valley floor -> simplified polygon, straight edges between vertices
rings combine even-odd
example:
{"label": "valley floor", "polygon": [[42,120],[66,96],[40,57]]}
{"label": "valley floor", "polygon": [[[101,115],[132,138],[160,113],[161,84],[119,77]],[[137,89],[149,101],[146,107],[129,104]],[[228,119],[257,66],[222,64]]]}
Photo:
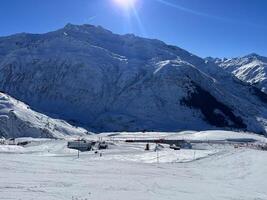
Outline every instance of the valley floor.
{"label": "valley floor", "polygon": [[[144,144],[127,144],[122,141],[126,138],[146,138],[165,137],[172,138],[217,139],[223,137],[234,137],[236,133],[238,137],[251,137],[250,135],[230,132],[209,131],[211,132],[174,134],[158,133],[143,134],[139,133],[135,134],[122,133],[111,138],[112,144],[109,149],[102,151],[103,156],[101,157],[93,152],[85,152],[80,154],[80,158],[77,158],[77,152],[66,148],[66,140],[35,140],[26,147],[0,145],[0,200],[18,199],[27,200],[33,199],[48,200],[118,200],[122,199],[137,200],[161,199],[206,200],[210,199],[253,200],[267,200],[267,152],[246,148],[235,148],[231,145],[202,145],[190,150],[175,151],[168,148],[159,151],[159,164],[157,160],[157,153],[152,150],[148,152],[144,152]],[[264,138],[252,135],[257,139],[266,142]],[[101,136],[106,139],[106,135]]]}

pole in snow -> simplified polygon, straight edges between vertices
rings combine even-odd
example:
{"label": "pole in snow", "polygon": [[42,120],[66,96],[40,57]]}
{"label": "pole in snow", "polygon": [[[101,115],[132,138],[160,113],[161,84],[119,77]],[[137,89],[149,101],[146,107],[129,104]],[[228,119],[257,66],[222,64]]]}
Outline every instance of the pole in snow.
{"label": "pole in snow", "polygon": [[13,131],[14,133],[13,126],[13,122],[12,115],[14,111],[13,109],[9,111],[10,116],[8,117],[10,117],[11,127],[11,135],[14,136]]}
{"label": "pole in snow", "polygon": [[157,153],[157,163],[159,163],[159,157],[158,144],[156,144],[155,150]]}
{"label": "pole in snow", "polygon": [[157,162],[159,165],[159,153],[157,149]]}

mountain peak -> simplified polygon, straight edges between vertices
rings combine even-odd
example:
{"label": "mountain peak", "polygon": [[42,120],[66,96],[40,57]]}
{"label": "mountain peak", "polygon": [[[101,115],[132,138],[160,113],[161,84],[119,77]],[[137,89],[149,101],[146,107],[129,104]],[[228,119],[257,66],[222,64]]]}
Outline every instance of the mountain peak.
{"label": "mountain peak", "polygon": [[255,53],[251,53],[245,56],[243,57],[246,58],[260,58],[261,56]]}
{"label": "mountain peak", "polygon": [[[166,44],[160,41],[131,35],[123,35],[115,34],[101,27],[86,24],[82,25],[67,24],[64,28],[53,32],[38,35],[37,39],[30,34],[28,39],[18,37],[3,39],[0,44],[1,53],[0,74],[0,89],[31,106],[37,110],[67,121],[75,125],[81,125],[91,130],[99,132],[108,131],[174,131],[184,129],[202,130],[218,127],[226,129],[230,128],[265,133],[265,117],[267,112],[264,95],[259,99],[248,87],[234,80],[230,74],[212,63],[207,63],[202,59],[180,48]],[[250,110],[247,115],[246,110]]]}
{"label": "mountain peak", "polygon": [[91,27],[92,28],[97,28],[93,25],[87,24],[80,25],[76,25],[71,23],[67,23],[64,27],[64,29],[78,29]]}
{"label": "mountain peak", "polygon": [[261,62],[267,63],[267,57],[265,57],[255,53],[250,53],[252,54],[249,54],[241,58],[249,59],[247,60],[253,61],[257,60]]}
{"label": "mountain peak", "polygon": [[69,31],[82,32],[87,32],[87,33],[91,31],[98,32],[112,33],[112,32],[106,29],[105,29],[101,26],[96,26],[89,24],[76,25],[74,24],[69,23],[64,26],[63,30]]}

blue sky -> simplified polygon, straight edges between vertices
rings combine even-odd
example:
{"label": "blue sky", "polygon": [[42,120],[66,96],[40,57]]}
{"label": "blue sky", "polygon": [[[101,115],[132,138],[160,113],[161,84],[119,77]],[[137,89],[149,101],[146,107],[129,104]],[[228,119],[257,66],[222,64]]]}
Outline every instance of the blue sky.
{"label": "blue sky", "polygon": [[126,9],[121,7],[112,0],[0,0],[0,35],[3,36],[21,32],[41,33],[50,31],[61,28],[68,23],[79,24],[83,24],[87,23],[96,25],[100,25],[116,33],[133,33],[137,35],[152,38],[156,38],[185,49],[202,57],[208,56],[221,57],[232,57],[244,55],[254,52],[262,55],[267,56],[267,0],[136,0],[135,9]]}

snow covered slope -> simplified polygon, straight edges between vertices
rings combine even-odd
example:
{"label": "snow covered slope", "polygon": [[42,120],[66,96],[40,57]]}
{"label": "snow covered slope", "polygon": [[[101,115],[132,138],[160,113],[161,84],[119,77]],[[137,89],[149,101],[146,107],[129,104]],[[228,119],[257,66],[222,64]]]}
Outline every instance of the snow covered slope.
{"label": "snow covered slope", "polygon": [[[202,139],[206,140],[236,138],[253,138],[259,141],[266,141],[265,137],[242,133],[216,131],[208,132],[186,133],[135,133],[131,135],[123,133],[113,137],[113,145],[108,149],[102,151],[102,156],[93,152],[83,152],[78,159],[76,150],[67,149],[67,142],[63,140],[36,140],[25,147],[9,146],[0,146],[0,187],[1,199],[24,200],[34,199],[43,200],[73,199],[78,200],[128,200],[175,200],[179,199],[186,200],[227,200],[231,199],[240,200],[267,200],[266,184],[267,162],[267,152],[244,147],[236,148],[232,145],[215,145],[207,144],[201,148],[193,149],[183,149],[179,151],[170,150],[168,146],[157,152],[153,151],[153,144],[150,151],[144,151],[144,144],[138,144],[125,143],[116,139],[131,137],[144,138],[159,138],[163,137],[179,138],[184,137],[197,140]],[[88,139],[96,137],[92,135]]]}
{"label": "snow covered slope", "polygon": [[224,69],[232,73],[239,79],[245,82],[247,82],[256,86],[262,90],[263,92],[267,93],[267,58],[256,54],[252,54],[242,57],[235,58],[229,59],[215,59],[215,62]]}
{"label": "snow covered slope", "polygon": [[64,120],[53,119],[43,114],[34,111],[27,105],[3,93],[0,93],[0,135],[8,138],[21,137],[33,137],[38,138],[42,137],[49,138],[62,138],[68,136],[68,135],[73,136],[86,135],[87,131],[81,128],[76,128],[63,121]]}
{"label": "snow covered slope", "polygon": [[215,127],[247,130],[262,133],[266,133],[267,121],[267,98],[254,88],[244,84],[232,77],[232,75],[213,63],[207,63],[202,59],[180,48],[168,45],[160,41],[142,38],[131,35],[118,35],[102,28],[89,25],[78,26],[69,24],[62,29],[45,34],[21,34],[0,38],[0,90],[1,90],[28,104],[36,110],[57,116],[74,124],[83,126],[95,131],[130,131],[151,130],[171,131],[185,129],[203,130],[217,128]]}

